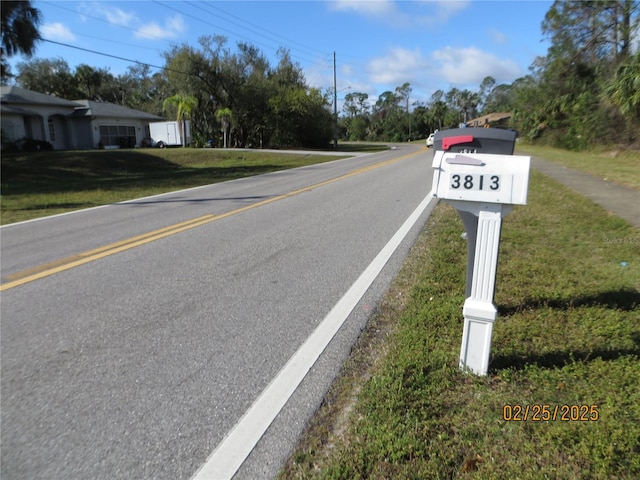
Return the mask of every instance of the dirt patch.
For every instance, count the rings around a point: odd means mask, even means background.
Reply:
[[[608,151],[601,154],[600,156],[606,158],[615,158],[619,156],[620,152],[619,150],[611,150],[613,151]]]

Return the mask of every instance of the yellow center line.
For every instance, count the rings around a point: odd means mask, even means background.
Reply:
[[[420,151],[357,169],[344,175],[255,203],[219,215],[209,214],[110,244],[55,261],[6,276],[9,281],[0,285],[0,292],[40,279],[44,278],[69,269],[118,253],[188,230],[262,206],[318,188],[338,181],[398,162],[424,152]]]
[[[210,214],[194,219],[157,230],[125,240],[117,242],[69,257],[42,265],[7,276],[11,281],[0,285],[0,292],[73,268],[129,249],[208,223],[215,219],[215,215]]]

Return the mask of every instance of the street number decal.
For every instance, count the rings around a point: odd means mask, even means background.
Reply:
[[[464,175],[458,174],[451,175],[451,183],[450,188],[455,189],[469,190],[486,191],[500,191],[500,185],[501,175],[488,175],[468,174]]]

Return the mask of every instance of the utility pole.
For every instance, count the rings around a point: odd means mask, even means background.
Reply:
[[[338,135],[338,125],[337,102],[337,93],[336,70],[336,54],[334,50],[333,55],[333,67],[334,89],[334,149],[337,149]]]

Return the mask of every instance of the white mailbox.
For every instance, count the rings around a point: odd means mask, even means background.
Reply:
[[[497,309],[493,303],[502,219],[515,205],[526,205],[531,157],[512,155],[515,142],[515,132],[503,130],[474,128],[439,132],[435,138],[435,152],[432,166],[434,170],[432,193],[435,197],[444,199],[458,210],[467,231],[468,247],[466,299],[463,309],[464,323],[460,359],[460,367],[481,375],[487,375],[493,325],[497,317]]]
[[[436,197],[443,199],[506,204],[526,204],[530,164],[530,156],[503,155],[482,153],[461,153],[437,151],[434,156],[433,165],[434,171],[432,191]]]

